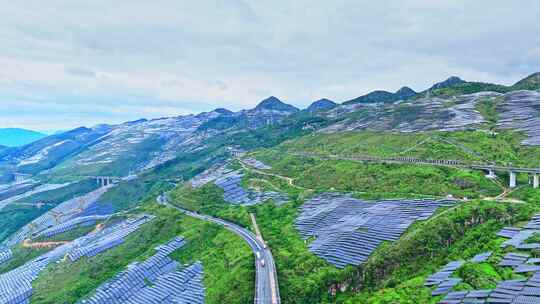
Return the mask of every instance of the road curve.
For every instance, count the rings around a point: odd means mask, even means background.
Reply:
[[[162,198],[158,198],[158,203],[171,207],[189,216],[214,223],[222,226],[243,238],[248,244],[252,250],[255,256],[256,276],[256,291],[254,301],[255,304],[280,304],[279,290],[277,277],[277,273],[274,260],[271,251],[267,247],[262,240],[258,239],[251,231],[237,225],[224,220],[206,215],[199,214],[173,205]]]

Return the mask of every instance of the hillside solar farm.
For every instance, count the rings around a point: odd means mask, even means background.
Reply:
[[[120,303],[183,303],[204,304],[204,289],[202,281],[203,273],[203,268],[200,261],[185,267],[170,259],[168,255],[184,246],[186,241],[181,237],[177,237],[171,241],[156,248],[156,254],[141,263],[137,262],[129,265],[126,270],[116,275],[113,279],[97,288],[94,294],[89,298],[81,301],[81,303],[95,304]]]
[[[304,239],[315,237],[309,245],[310,251],[334,265],[340,268],[350,265],[358,266],[367,260],[383,241],[396,241],[414,221],[425,220],[431,216],[441,207],[449,207],[455,204],[455,201],[445,200],[401,200],[365,201],[353,198],[351,196],[337,193],[324,193],[308,201],[302,206],[300,215],[294,224]]]
[[[134,262],[108,282],[99,287],[88,299],[82,299],[82,303],[204,303],[203,267],[199,261],[189,265],[182,265],[168,257],[172,253],[182,248],[187,243],[183,237],[176,237],[170,241],[155,248],[155,254],[142,263]],[[0,303],[29,303],[33,293],[32,283],[50,263],[73,263],[84,257],[89,258],[98,255],[123,243],[126,237],[135,232],[142,226],[153,220],[154,216],[146,214],[142,214],[117,221],[107,226],[59,246],[44,254],[0,276]],[[88,216],[80,218],[76,218],[65,223],[42,231],[37,237],[43,238],[66,232],[82,224],[94,223],[98,220],[102,220],[103,216]],[[0,252],[0,264],[8,262],[12,257],[11,249],[6,249]]]
[[[146,223],[155,217],[143,214],[123,220],[102,230],[94,232],[57,247],[50,251],[10,271],[0,275],[0,301],[3,303],[27,303],[32,295],[32,283],[49,264],[57,262],[67,257],[72,263],[83,257],[92,257],[110,249],[122,243],[125,237],[134,232]]]
[[[425,282],[425,286],[436,286],[431,295],[436,296],[445,295],[438,303],[443,304],[478,303],[540,303],[540,259],[531,256],[530,251],[540,247],[540,243],[526,242],[533,234],[540,233],[540,215],[536,214],[523,228],[505,227],[497,235],[508,239],[500,246],[504,248],[510,246],[520,251],[509,251],[501,257],[492,259],[491,252],[480,254],[471,259],[470,263],[479,263],[498,262],[498,267],[510,268],[514,274],[522,276],[515,279],[497,281],[493,289],[451,291],[456,286],[463,281],[460,277],[452,277],[456,270],[462,266],[466,261],[454,261],[449,263],[439,271],[429,276]]]

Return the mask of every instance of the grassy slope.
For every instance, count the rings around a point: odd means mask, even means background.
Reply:
[[[231,220],[248,227],[250,226],[248,211],[256,214],[262,233],[272,249],[277,265],[280,278],[280,289],[284,303],[308,303],[331,302],[337,300],[329,295],[329,290],[333,290],[354,277],[358,271],[351,267],[341,270],[336,269],[309,252],[305,243],[299,236],[294,227],[294,221],[297,216],[297,210],[306,198],[317,192],[332,190],[355,191],[359,196],[376,197],[416,197],[415,192],[422,196],[444,195],[451,193],[460,196],[474,196],[479,193],[492,194],[498,193],[500,189],[485,179],[482,174],[452,169],[427,167],[415,168],[411,166],[364,164],[345,161],[322,161],[315,159],[288,156],[283,151],[295,143],[288,143],[278,148],[260,151],[254,154],[257,158],[273,166],[271,172],[294,178],[294,182],[298,187],[290,186],[282,179],[253,172],[248,173],[243,183],[249,185],[271,190],[280,189],[290,195],[293,201],[281,206],[269,204],[248,207],[230,206],[221,199],[222,190],[210,184],[198,189],[183,187],[175,189],[171,195],[173,201],[187,208]],[[456,178],[467,180],[470,188],[461,188],[454,183]],[[337,141],[329,140],[335,145]],[[314,147],[321,146],[315,142]],[[351,297],[349,295],[339,301]],[[452,235],[457,239],[461,236]],[[434,247],[433,251],[440,250]],[[440,226],[445,227],[446,222]],[[380,278],[375,281],[384,280]]]
[[[318,159],[292,156],[273,151],[265,151],[255,154],[258,158],[273,165],[272,171],[293,178],[296,184],[302,187],[312,189],[317,192],[328,191],[340,191],[353,192],[364,198],[413,197],[433,196],[444,197],[450,194],[460,197],[492,196],[501,192],[500,188],[483,177],[483,173],[443,167],[404,165],[369,163],[362,163],[349,161],[331,160],[322,161]]]
[[[147,224],[138,231],[129,236],[123,244],[94,257],[82,259],[74,263],[65,261],[48,267],[33,284],[34,288],[32,303],[72,303],[90,294],[96,287],[122,270],[131,262],[143,260],[154,253],[153,248],[179,235],[186,237],[189,243],[185,249],[173,254],[173,257],[183,262],[190,262],[194,260],[201,260],[205,268],[205,280],[207,303],[246,303],[253,298],[253,260],[250,250],[242,240],[223,228],[197,220],[185,217],[174,210],[153,205],[145,208],[159,217]]]
[[[283,303],[326,303],[352,301],[371,301],[372,297],[390,297],[393,301],[380,303],[397,303],[395,294],[398,285],[401,298],[415,304],[414,299],[428,299],[430,290],[420,288],[426,275],[449,259],[463,255],[471,256],[483,250],[496,247],[500,244],[490,241],[496,231],[505,224],[525,219],[531,213],[527,204],[512,205],[475,201],[446,212],[435,219],[413,226],[399,243],[382,246],[371,258],[365,268],[356,269],[351,267],[341,270],[337,269],[310,253],[305,242],[300,238],[294,226],[298,208],[302,204],[304,196],[308,196],[314,192],[307,190],[302,191],[279,183],[275,180],[258,174],[249,174],[253,179],[267,181],[291,195],[293,201],[280,206],[269,203],[250,207],[231,206],[222,201],[220,189],[210,184],[198,189],[191,189],[187,187],[177,188],[171,193],[172,201],[187,208],[231,220],[250,228],[248,212],[255,213],[261,230],[273,253],[278,268],[280,288]],[[348,291],[333,298],[332,292],[349,285]],[[356,288],[363,287],[364,292],[357,296],[350,290],[351,285]],[[478,246],[469,246],[473,240],[478,241]],[[402,294],[405,289],[400,288],[410,288],[409,292]]]
[[[499,164],[508,164],[528,166],[540,166],[540,147],[529,147],[520,145],[522,136],[513,132],[502,132],[494,137],[484,132],[478,131],[460,131],[458,132],[429,132],[410,134],[371,132],[351,132],[335,134],[316,134],[305,136],[297,140],[287,142],[279,146],[278,151],[283,153],[306,152],[313,152],[325,154],[342,154],[349,153],[382,157],[408,156],[429,159],[452,159],[473,162],[495,162]]]

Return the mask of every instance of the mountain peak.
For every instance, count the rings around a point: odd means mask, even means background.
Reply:
[[[439,82],[433,85],[429,90],[433,90],[438,89],[445,88],[460,84],[467,82],[465,81],[460,78],[456,76],[452,76],[447,79],[441,82]]]
[[[298,110],[297,108],[291,105],[285,103],[276,97],[272,96],[270,96],[262,101],[256,106],[255,110],[263,110],[261,109],[270,110],[274,110],[288,112],[297,112]]]
[[[227,109],[223,108],[218,108],[214,110],[213,111],[213,112],[218,113],[224,115],[229,115],[233,114],[233,112]]]
[[[387,92],[389,91],[379,90],[373,91],[367,94],[345,102],[343,104],[348,105],[346,104],[366,103],[389,102],[394,102],[400,100],[406,100],[413,97],[417,95],[415,91],[408,87],[403,87],[395,93]]]
[[[409,87],[405,86],[396,91],[395,95],[400,99],[404,99],[404,100],[412,97],[416,95],[418,93]]]
[[[413,93],[417,93],[414,90],[409,87],[405,86],[401,88],[397,91],[396,90],[396,94],[402,94]]]
[[[327,99],[328,98],[324,98],[316,101],[311,104],[306,110],[309,112],[313,112],[325,110],[329,110],[337,106],[337,104],[331,100]]]

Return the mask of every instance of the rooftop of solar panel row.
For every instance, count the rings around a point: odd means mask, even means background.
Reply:
[[[414,221],[425,219],[432,215],[439,207],[452,205],[456,202],[449,200],[399,200],[365,201],[353,198],[349,194],[335,193],[324,193],[308,201],[301,207],[300,214],[295,223],[296,228],[304,239],[315,237],[315,240],[308,246],[312,252],[339,268],[349,265],[359,265],[366,261],[370,254],[384,241],[396,241]]]

